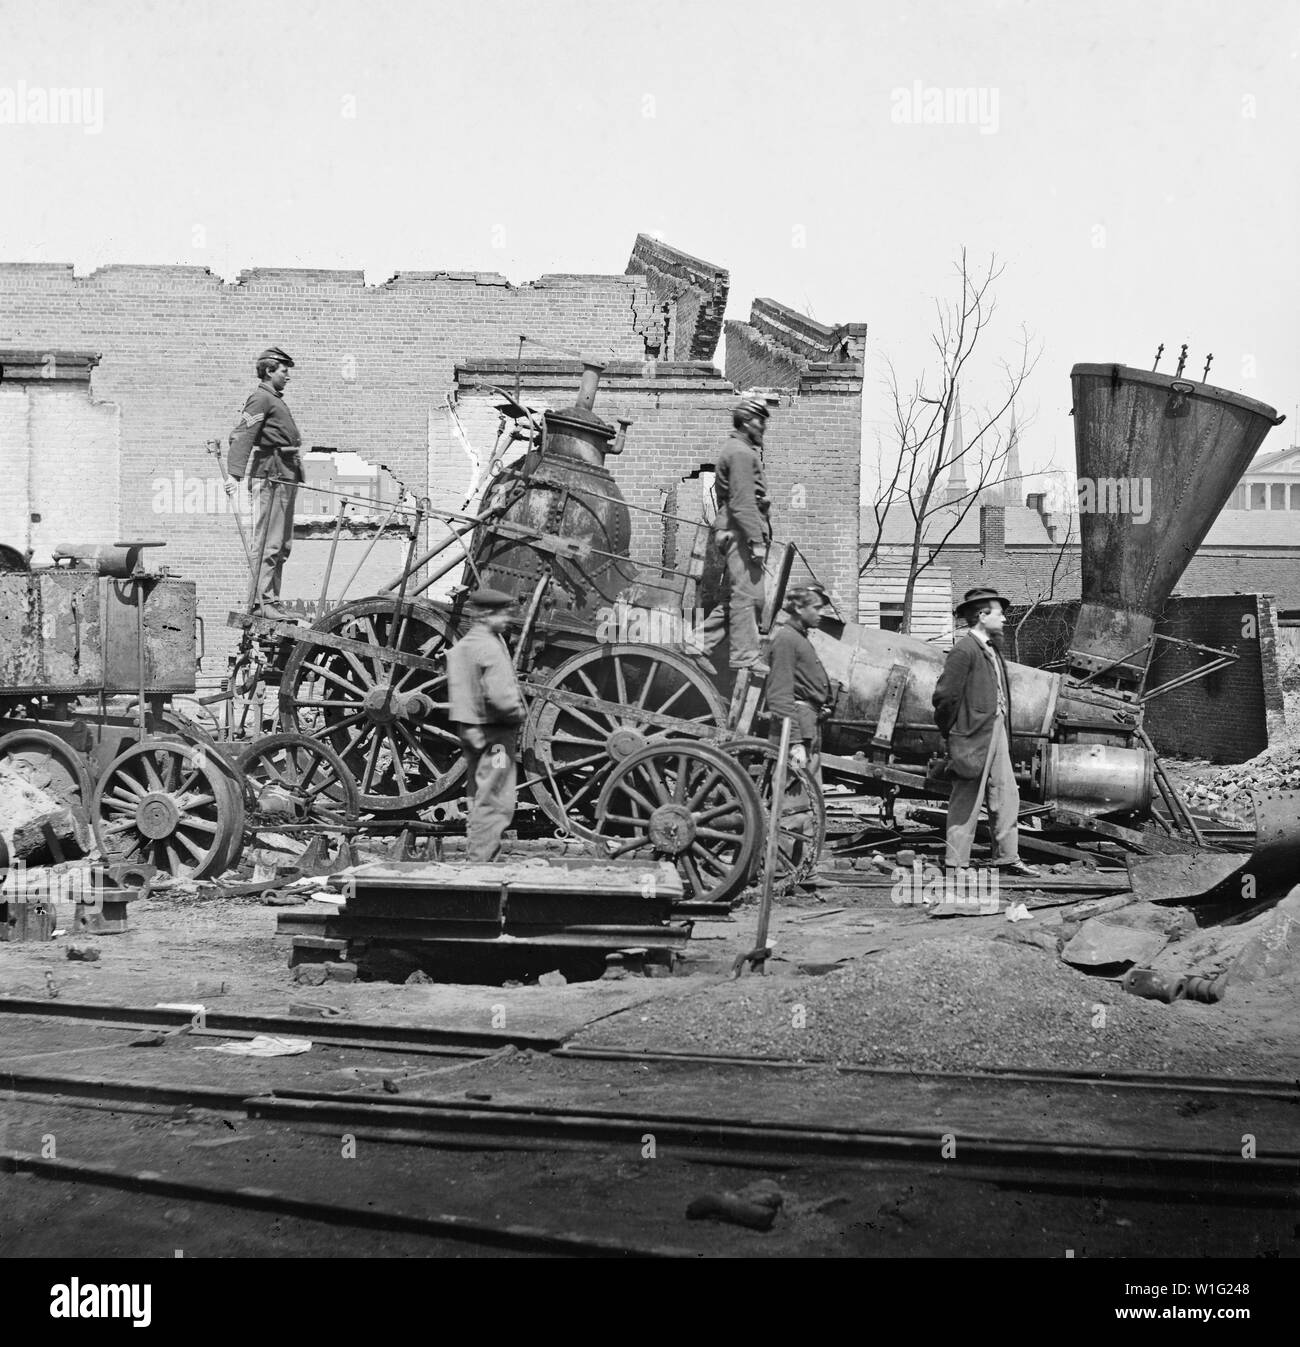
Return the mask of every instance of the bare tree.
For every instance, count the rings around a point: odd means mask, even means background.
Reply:
[[[890,456],[898,455],[887,481],[884,470],[873,508],[877,535],[859,571],[863,572],[877,559],[884,522],[893,508],[907,509],[911,521],[908,575],[904,596],[902,631],[910,631],[917,578],[937,560],[941,550],[986,488],[1000,481],[1011,443],[1000,428],[1042,352],[1031,352],[1030,338],[1022,326],[1017,363],[999,362],[1006,385],[992,406],[977,412],[973,431],[960,443],[953,443],[953,431],[959,383],[997,309],[990,291],[1004,269],[992,255],[983,275],[972,275],[964,248],[957,266],[961,295],[956,303],[936,300],[937,330],[932,336],[937,368],[922,374],[905,395],[892,362],[888,362],[888,387],[893,405]],[[947,499],[940,485],[956,463],[972,470],[974,482],[959,498]]]

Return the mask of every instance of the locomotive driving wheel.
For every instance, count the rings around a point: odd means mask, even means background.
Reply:
[[[244,808],[240,792],[228,765],[209,747],[171,739],[148,739],[127,749],[109,764],[95,789],[92,804],[92,821],[97,842],[107,861],[149,863],[175,878],[203,878],[224,872],[235,861],[242,843]]]
[[[763,807],[747,769],[718,748],[695,740],[662,740],[632,753],[610,771],[597,804],[598,832],[610,856],[668,860],[676,866],[690,901],[725,902],[737,896],[750,882],[761,862]]]
[[[826,837],[827,820],[824,794],[806,767],[788,770],[781,816],[775,880],[778,885],[789,885],[808,877],[815,871]],[[725,750],[745,767],[758,790],[765,820],[770,818],[773,782],[778,746],[769,740],[758,738],[746,738],[728,742]]]
[[[465,772],[460,741],[449,722],[445,651],[452,638],[449,621],[430,605],[407,601],[402,606],[393,650],[387,649],[394,618],[394,600],[377,597],[347,603],[324,615],[295,646],[286,664],[280,687],[280,729],[316,738],[339,757],[357,783],[362,809],[386,813],[416,807],[454,792]],[[342,649],[310,639],[314,632],[363,643],[369,650]]]
[[[295,733],[267,735],[247,747],[238,760],[243,777],[246,822],[253,828],[263,827],[272,829],[283,824],[308,824],[327,829],[355,822],[359,813],[359,791],[345,764],[323,741]]]
[[[671,735],[689,734],[691,725],[720,729],[725,725],[726,708],[709,679],[687,659],[668,650],[648,645],[621,644],[598,646],[574,656],[546,673],[544,685],[530,691],[530,706],[523,730],[523,761],[533,799],[554,822],[578,836],[589,839],[598,835],[597,802],[613,769],[636,752]]]

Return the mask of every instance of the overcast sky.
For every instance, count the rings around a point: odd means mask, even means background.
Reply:
[[[520,283],[547,272],[622,272],[638,230],[731,269],[730,318],[746,318],[752,297],[769,295],[826,321],[868,323],[866,454],[889,413],[880,389],[885,356],[909,379],[925,362],[935,296],[949,294],[959,250],[1005,262],[996,317],[963,400],[975,405],[996,392],[997,361],[1013,356],[1022,323],[1044,352],[1023,400],[1025,467],[1073,462],[1068,370],[1078,360],[1149,365],[1163,340],[1165,371],[1185,340],[1196,379],[1212,350],[1211,381],[1272,404],[1291,418],[1265,447],[1291,442],[1300,394],[1297,277],[1300,240],[1300,0],[1087,1],[937,0],[911,4],[581,0],[435,0],[18,3],[0,0],[0,260],[73,262],[80,273],[109,262],[198,263],[229,279],[255,265],[362,268],[373,284],[400,270],[495,270]],[[15,123],[22,88],[92,88],[81,126]],[[924,124],[930,91],[976,89],[979,124]]]

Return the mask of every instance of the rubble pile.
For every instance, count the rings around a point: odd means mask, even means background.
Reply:
[[[1300,742],[1284,742],[1270,747],[1249,761],[1220,768],[1204,776],[1199,771],[1189,780],[1190,772],[1180,773],[1184,777],[1180,787],[1189,805],[1215,812],[1230,812],[1249,793],[1300,789]]]

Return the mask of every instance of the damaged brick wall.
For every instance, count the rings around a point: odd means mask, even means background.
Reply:
[[[74,348],[103,353],[92,380],[95,398],[121,408],[120,519],[121,535],[167,538],[159,561],[183,577],[198,578],[209,653],[204,676],[220,677],[232,642],[224,619],[246,596],[247,572],[233,520],[223,513],[156,512],[157,484],[177,471],[206,481],[216,475],[204,441],[227,436],[256,381],[252,362],[267,344],[281,344],[297,361],[286,396],[307,444],[354,450],[370,462],[386,462],[418,493],[427,490],[430,416],[451,387],[455,361],[472,354],[513,356],[521,332],[603,359],[643,360],[646,339],[638,324],[651,307],[649,289],[640,277],[553,275],[519,287],[492,273],[403,272],[381,287],[366,286],[361,272],[259,268],[228,285],[202,267],[110,266],[78,279],[69,265],[0,264],[5,344],[36,350]],[[72,491],[99,459],[98,449],[74,434],[61,461]],[[294,565],[316,549],[305,549],[287,565],[286,588],[312,592]],[[19,522],[6,507],[0,534],[13,532]]]
[[[780,397],[769,424],[764,454],[777,538],[797,541],[816,575],[846,601],[846,611],[853,612],[856,599],[856,564],[861,422],[861,381],[826,381]],[[632,556],[644,565],[655,566],[661,563],[663,544],[662,512],[673,488],[692,471],[712,462],[731,431],[731,411],[737,396],[732,383],[706,362],[657,363],[653,378],[644,364],[623,362],[606,367],[594,411],[612,425],[620,416],[632,419],[624,454],[605,461],[630,504],[642,507],[632,512]],[[493,363],[476,362],[458,368],[459,404],[465,428],[479,427],[484,452],[490,448],[496,420],[490,393],[474,390],[476,384],[504,382],[507,370]],[[525,398],[531,405],[556,408],[572,403],[580,368],[575,364],[532,368],[524,377]]]
[[[727,345],[726,374],[738,388],[795,388],[810,375],[825,375],[857,369],[857,377],[861,378],[861,363],[865,355],[866,324],[856,322],[828,327],[769,298],[755,299],[748,322],[731,321],[726,324]]]
[[[1276,649],[1276,617],[1270,595],[1220,595],[1172,597],[1155,629],[1160,634],[1217,648],[1235,650],[1240,658],[1227,668],[1153,700],[1147,709],[1145,725],[1159,753],[1204,758],[1223,763],[1243,762],[1257,755],[1283,727],[1283,704]],[[1021,610],[1013,608],[1007,638],[1009,651],[1013,627],[1018,633],[1020,661],[1037,667],[1062,658],[1078,611],[1078,600],[1040,605],[1024,623]],[[1148,687],[1155,687],[1207,662],[1198,653],[1162,644],[1148,674]]]
[[[627,275],[640,275],[646,278],[657,317],[666,323],[667,339],[656,353],[660,359],[674,361],[710,361],[714,358],[721,335],[729,287],[729,273],[723,268],[670,247],[646,234],[639,234],[626,269]]]

